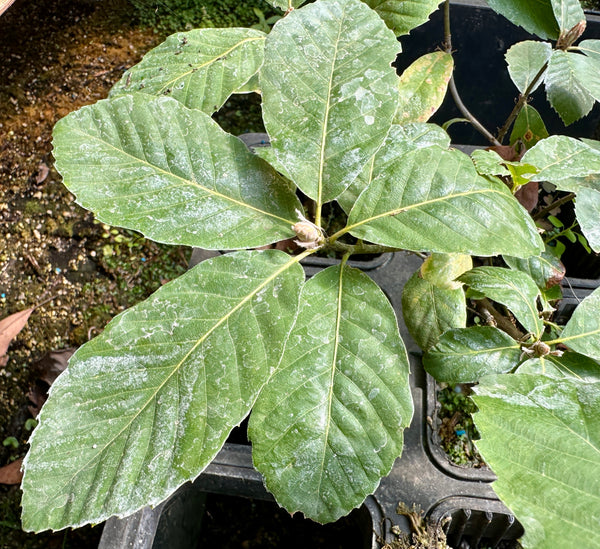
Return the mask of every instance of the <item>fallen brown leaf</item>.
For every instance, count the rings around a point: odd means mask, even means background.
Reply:
[[[10,315],[0,321],[0,365],[6,365],[6,355],[9,345],[16,336],[23,328],[26,324],[34,308],[30,308]]]
[[[47,177],[49,173],[49,169],[47,165],[44,163],[40,163],[38,167],[38,172],[36,176],[36,183],[39,184],[43,182]]]
[[[0,15],[2,15],[15,0],[0,0]]]
[[[23,458],[19,458],[6,466],[0,467],[0,484],[11,485],[15,485],[20,484],[23,476],[21,469]]]

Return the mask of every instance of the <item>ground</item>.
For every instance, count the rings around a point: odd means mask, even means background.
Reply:
[[[38,304],[24,329],[10,345],[6,366],[0,366],[0,458],[0,467],[24,455],[35,406],[27,396],[31,388],[40,386],[44,367],[36,364],[47,353],[54,350],[77,347],[99,331],[113,315],[147,296],[163,282],[185,271],[190,250],[160,247],[131,232],[112,230],[95,222],[92,215],[80,208],[62,185],[53,165],[51,153],[51,134],[54,123],[74,109],[105,97],[113,83],[151,47],[161,39],[153,30],[136,28],[131,23],[131,5],[125,0],[97,2],[68,0],[18,0],[0,19],[0,226],[0,319]],[[18,486],[0,485],[0,547],[4,549],[42,547],[84,547],[96,545],[101,529],[36,536],[20,533]]]

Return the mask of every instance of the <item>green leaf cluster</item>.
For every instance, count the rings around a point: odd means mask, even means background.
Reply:
[[[543,515],[556,471],[566,466],[575,480],[560,496],[575,506],[575,490],[583,489],[586,510],[597,520],[599,494],[594,482],[581,487],[581,463],[597,469],[598,422],[594,420],[600,341],[600,289],[584,301],[564,328],[549,321],[556,286],[563,274],[560,263],[546,250],[533,219],[514,196],[520,187],[543,182],[576,195],[576,217],[593,250],[599,250],[600,145],[593,141],[548,135],[538,112],[527,105],[516,114],[510,143],[525,156],[508,160],[489,150],[469,156],[451,147],[447,133],[426,121],[443,101],[453,69],[451,52],[436,52],[420,58],[399,77],[392,65],[401,48],[396,38],[424,22],[439,3],[364,0],[271,1],[283,13],[269,33],[254,29],[197,29],[174,34],[123,75],[108,98],[74,112],[57,123],[54,132],[55,165],[78,202],[105,223],[134,230],[157,242],[221,251],[114,319],[100,335],[79,349],[53,387],[31,439],[23,483],[23,526],[28,530],[59,529],[131,514],[145,505],[156,505],[208,467],[232,429],[248,417],[254,464],[281,506],[321,522],[333,521],[360,505],[390,470],[403,448],[403,433],[413,415],[408,359],[393,309],[384,292],[363,272],[347,265],[350,256],[407,250],[427,257],[403,290],[402,302],[405,324],[424,352],[424,367],[442,382],[480,382],[476,397],[482,453],[499,475],[498,490],[536,542],[555,533]],[[596,80],[587,77],[600,57],[596,41],[585,41],[573,50],[580,13],[572,0],[545,0],[536,4],[493,0],[489,4],[515,22],[559,45],[521,43],[508,52],[509,71],[521,94],[528,95],[543,78],[552,104],[569,120],[575,107],[561,107],[563,99],[577,97],[577,84],[556,94],[557,68],[565,61],[593,99]],[[250,151],[211,118],[233,94],[260,92],[263,118],[271,146]],[[505,471],[506,433],[538,438],[520,462],[534,474],[531,482]],[[579,449],[572,461],[559,444],[545,463],[543,440],[556,427]],[[341,261],[307,280],[301,262],[313,254],[339,255]],[[325,219],[332,203],[345,213],[330,234]],[[530,414],[535,437],[519,429],[518,418]]]

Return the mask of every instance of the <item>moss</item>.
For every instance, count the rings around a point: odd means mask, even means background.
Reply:
[[[439,391],[438,396],[440,407],[438,418],[441,422],[439,433],[444,450],[452,462],[458,465],[474,467],[479,467],[484,464],[483,460],[476,448],[474,442],[480,437],[472,418],[472,414],[476,412],[477,408],[469,396],[472,390],[466,385],[462,384],[455,386],[448,386]]]
[[[600,10],[600,0],[582,0],[581,4],[584,9],[587,9]]]
[[[143,25],[152,27],[158,32],[165,34],[194,28],[217,27],[248,27],[259,23],[259,17],[254,9],[260,10],[266,18],[279,13],[263,0],[246,0],[242,3],[238,0],[130,0],[134,6],[138,21]]]

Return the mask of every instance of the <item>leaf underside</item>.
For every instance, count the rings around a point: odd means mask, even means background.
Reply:
[[[412,403],[408,379],[408,360],[398,329],[393,309],[378,286],[359,270],[334,265],[317,274],[307,282],[301,295],[298,317],[288,338],[281,362],[272,379],[261,393],[250,418],[249,432],[253,445],[253,458],[256,468],[264,475],[267,487],[289,512],[301,511],[306,516],[319,522],[329,522],[335,520],[363,502],[366,496],[374,491],[383,475],[387,474],[402,450],[403,430],[411,422]]]
[[[23,528],[29,530],[57,529],[102,521],[112,515],[127,516],[143,506],[158,504],[185,482],[198,476],[219,451],[231,429],[244,419],[276,363],[295,314],[304,274],[296,259],[272,249],[266,252],[239,252],[207,260],[113,320],[102,334],[79,349],[72,358],[68,369],[56,380],[31,440],[31,449],[26,459],[23,487]]]

